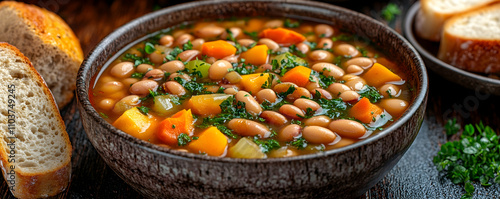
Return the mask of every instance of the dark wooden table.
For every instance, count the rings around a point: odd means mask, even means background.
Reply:
[[[429,71],[430,87],[426,117],[420,132],[412,146],[401,160],[387,176],[360,198],[460,198],[463,191],[461,186],[455,185],[438,173],[433,164],[432,159],[439,149],[440,145],[447,140],[442,127],[447,118],[456,117],[461,124],[483,122],[500,132],[500,97],[486,94],[462,88]],[[28,2],[58,13],[73,29],[80,40],[85,54],[89,53],[94,46],[105,36],[118,27],[133,19],[143,15],[156,9],[172,5],[177,2],[164,0],[150,1],[128,1],[92,0],[83,2],[63,0],[28,0]],[[102,160],[87,138],[81,123],[79,113],[76,107],[76,99],[71,104],[61,109],[73,147],[72,163],[73,167],[71,183],[67,190],[55,198],[142,198],[138,193],[120,179]],[[366,14],[382,21],[380,14],[381,9],[390,2],[398,5],[403,12],[396,19],[388,24],[397,31],[401,33],[402,20],[407,9],[413,4],[415,0],[366,1],[355,0],[351,1],[330,1],[330,3],[349,8]],[[475,198],[500,198],[500,186],[496,185],[488,188],[481,187],[476,184]],[[7,187],[6,183],[2,181],[1,192],[3,198],[13,198]]]

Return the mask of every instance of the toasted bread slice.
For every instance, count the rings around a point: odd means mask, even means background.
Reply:
[[[448,20],[445,24],[439,51],[438,58],[454,66],[468,71],[486,73],[500,73],[500,3],[489,6],[454,17]]]
[[[445,21],[451,17],[467,12],[475,10],[488,5],[494,2],[498,2],[500,0],[421,0],[421,8],[416,17],[415,22],[415,30],[417,35],[422,38],[436,42],[440,41],[441,35]]]
[[[44,9],[35,6],[13,1],[4,1],[0,3],[0,34],[0,42],[6,42],[17,47],[21,52],[27,56],[44,79],[51,90],[60,109],[72,100],[76,86],[76,75],[83,58],[83,54],[78,40],[68,25],[57,15]]]
[[[5,107],[1,109],[0,120],[1,129],[0,153],[2,172],[13,195],[18,198],[36,198],[52,196],[58,194],[66,188],[69,182],[71,173],[71,156],[72,148],[62,119],[53,97],[44,81],[31,64],[29,60],[17,49],[9,44],[0,42],[0,82],[1,86],[0,93],[0,103]]]

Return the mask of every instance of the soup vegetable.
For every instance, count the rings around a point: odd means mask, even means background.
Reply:
[[[164,30],[126,50],[99,75],[92,90],[91,102],[102,117],[119,129],[137,138],[172,149],[205,155],[238,158],[263,158],[286,157],[319,152],[349,145],[378,132],[402,115],[408,106],[413,91],[398,67],[368,42],[354,35],[343,32],[327,24],[288,19],[251,18],[247,19],[231,19],[184,24]]]

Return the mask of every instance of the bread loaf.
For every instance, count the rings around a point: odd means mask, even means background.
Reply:
[[[71,169],[71,156],[72,148],[61,117],[52,95],[41,77],[33,67],[28,59],[16,48],[8,44],[0,42],[0,102],[2,106],[0,117],[1,132],[0,147],[0,155],[2,172],[9,188],[16,198],[36,198],[53,196],[64,190],[67,186],[70,179]]]
[[[438,58],[454,66],[471,72],[490,73],[500,73],[500,3],[484,7],[484,8],[453,17],[446,22],[444,27],[443,36],[441,40]]]
[[[440,39],[444,24],[446,20],[454,16],[467,12],[478,9],[494,2],[498,2],[500,0],[421,0],[421,8],[417,14],[415,21],[415,31],[418,36],[425,39],[438,42]]]
[[[78,40],[70,28],[60,17],[53,13],[35,6],[13,1],[4,1],[0,3],[0,42],[6,42],[17,47],[23,54],[27,56],[44,79],[54,95],[56,101],[60,108],[67,104],[73,97],[73,92],[76,87],[76,75],[83,58],[83,54]]]

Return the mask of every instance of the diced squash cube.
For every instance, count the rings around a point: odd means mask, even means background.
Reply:
[[[188,147],[191,151],[201,153],[205,153],[211,156],[219,156],[223,155],[226,150],[228,144],[228,140],[225,135],[220,132],[217,128],[212,126],[208,128],[200,134],[197,140],[193,140],[193,141],[189,143]]]
[[[216,115],[220,113],[221,111],[219,105],[231,95],[223,94],[204,94],[206,95],[202,95],[192,96],[187,103],[187,107],[189,107],[192,111],[194,113],[198,115]]]
[[[379,63],[375,63],[363,76],[363,78],[367,81],[368,85],[378,87],[388,82],[397,81],[403,80],[399,76],[395,74],[384,66]]]
[[[250,49],[242,53],[241,54],[240,58],[245,59],[245,63],[249,63],[250,64],[259,66],[260,65],[267,63],[268,57],[268,49],[269,49],[266,45],[262,44],[263,45],[257,45]]]
[[[243,75],[241,80],[240,83],[245,89],[246,90],[250,92],[254,95],[258,92],[264,88],[261,87],[270,87],[272,83],[272,81],[269,73],[254,73],[256,74]]]
[[[298,66],[286,72],[281,79],[282,82],[291,82],[297,84],[297,85],[302,87],[306,86],[309,81],[309,78],[311,74],[312,69],[302,66]]]
[[[131,108],[123,113],[113,124],[113,126],[135,137],[140,139],[145,140],[149,139],[152,135],[152,131],[148,131],[148,128],[150,128],[154,122],[154,119],[143,114],[136,108]]]

